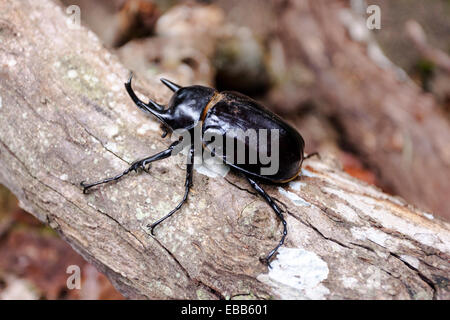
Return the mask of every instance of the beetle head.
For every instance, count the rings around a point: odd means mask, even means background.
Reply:
[[[167,122],[173,130],[178,129],[192,129],[198,122],[204,109],[214,95],[216,89],[197,85],[185,87],[180,87],[173,83],[165,79],[160,80],[169,87],[174,93],[168,104],[167,112],[170,117]]]
[[[131,86],[132,74],[125,86],[127,91],[131,98],[140,109],[155,116],[163,125],[166,130],[172,131],[178,129],[191,129],[198,123],[202,112],[215,93],[215,89],[198,85],[186,87],[182,87],[166,79],[160,79],[174,93],[169,102],[167,108],[151,100],[146,104],[137,97]]]

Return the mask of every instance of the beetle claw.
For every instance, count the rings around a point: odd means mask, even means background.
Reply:
[[[80,185],[83,189],[83,194],[87,194],[87,191],[89,187],[89,185],[85,184],[85,181],[81,181],[80,184]]]
[[[147,225],[148,230],[149,229],[151,236],[155,237],[153,236],[155,236],[154,233],[154,227],[156,227],[152,224],[153,225],[149,225],[151,224]]]
[[[138,163],[133,163],[130,168],[130,171],[133,171],[137,173],[137,170],[139,166]]]
[[[133,74],[131,71],[130,74],[129,78],[127,82],[127,84],[131,84],[132,78],[133,78]]]
[[[144,162],[141,167],[144,172],[149,173],[149,168],[150,170],[151,165],[149,162],[148,167],[148,168],[146,167],[147,163]]]
[[[141,162],[140,161],[132,163],[130,169],[128,170],[133,171],[137,173],[138,169],[142,169],[142,170],[147,172],[147,170],[145,166],[146,164],[145,162]]]
[[[272,267],[268,258],[267,257],[261,258],[263,257],[259,258],[260,262],[265,265],[269,267],[269,269],[272,269]]]
[[[169,133],[169,129],[162,123],[161,122],[160,128],[162,131],[161,138],[165,138],[168,134]]]

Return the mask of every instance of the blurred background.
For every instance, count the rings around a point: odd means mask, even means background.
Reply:
[[[426,210],[436,218],[450,221],[450,213],[444,200],[450,192],[448,180],[450,157],[448,122],[450,109],[450,0],[332,0],[328,1],[250,0],[185,1],[167,0],[64,0],[60,2],[64,10],[75,4],[80,8],[82,24],[95,32],[107,48],[116,54],[125,66],[143,79],[160,78],[178,79],[181,85],[202,84],[216,87],[220,90],[235,90],[251,96],[286,119],[300,131],[306,142],[306,153],[317,152],[335,158],[346,172],[391,194],[404,197],[408,202]],[[121,295],[113,288],[108,279],[87,263],[51,229],[20,208],[16,198],[0,184],[0,299],[122,299]],[[67,290],[67,268],[70,264],[81,267],[82,285],[80,290]],[[374,11],[367,12],[368,5],[376,5]],[[380,25],[375,23],[378,9]]]

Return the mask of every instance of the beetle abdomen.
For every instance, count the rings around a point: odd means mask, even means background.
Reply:
[[[299,173],[303,157],[304,141],[298,132],[280,118],[250,98],[241,94],[232,92],[222,92],[219,99],[203,113],[203,125],[202,130],[205,147],[219,156],[229,165],[240,171],[247,173],[255,177],[279,183],[286,182],[296,177]],[[217,137],[222,138],[222,143],[217,141]]]

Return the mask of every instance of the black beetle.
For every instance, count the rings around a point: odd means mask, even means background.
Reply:
[[[202,134],[212,131],[218,132],[224,135],[232,129],[273,129],[278,130],[279,154],[279,168],[275,174],[267,175],[262,175],[260,171],[262,165],[259,161],[255,163],[248,163],[248,157],[242,164],[223,157],[222,160],[234,170],[243,174],[257,193],[262,196],[275,212],[283,225],[283,235],[277,246],[261,261],[269,265],[270,260],[284,242],[287,232],[287,227],[282,211],[276,203],[264,190],[258,183],[260,181],[273,184],[284,184],[294,179],[299,175],[303,160],[313,155],[304,156],[304,140],[296,130],[280,118],[250,98],[239,93],[229,91],[219,92],[212,88],[197,85],[186,87],[182,87],[166,79],[160,79],[174,93],[167,108],[151,100],[146,104],[137,97],[131,86],[132,75],[126,83],[125,87],[132,100],[141,109],[155,116],[161,123],[164,130],[163,137],[170,131],[180,129],[191,130],[200,122]],[[171,144],[168,149],[146,158],[133,162],[129,168],[119,175],[96,182],[88,184],[81,182],[84,194],[91,187],[119,179],[130,172],[140,168],[146,171],[146,165],[152,162],[170,157],[174,152],[174,148],[181,142],[178,140]],[[188,196],[189,190],[192,185],[192,177],[194,154],[194,144],[191,142],[188,154],[184,197],[176,207],[165,216],[148,226],[153,234],[153,229],[159,224],[181,208]],[[250,148],[249,143],[244,137],[243,143],[246,149]],[[207,144],[203,143],[202,148],[208,148]],[[262,148],[256,142],[256,149]],[[270,145],[264,148],[269,149]]]

